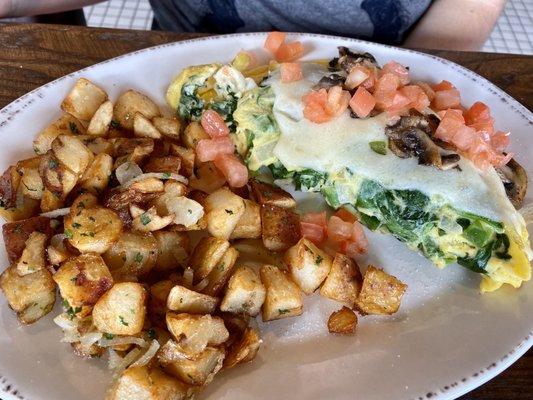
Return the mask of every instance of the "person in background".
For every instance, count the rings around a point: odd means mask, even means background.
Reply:
[[[179,32],[230,33],[237,32],[269,31],[306,32],[329,34],[360,38],[378,42],[422,48],[461,50],[478,50],[484,45],[507,0],[317,0],[150,0],[155,15],[154,28]],[[14,17],[50,13],[76,8],[100,2],[97,0],[0,0],[0,17]]]

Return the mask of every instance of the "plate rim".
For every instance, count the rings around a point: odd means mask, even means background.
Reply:
[[[148,47],[114,57],[83,68],[57,78],[26,93],[0,109],[0,134],[16,116],[20,112],[35,100],[34,96],[41,98],[39,91],[54,85],[66,79],[79,75],[84,72],[118,60],[164,48],[191,44],[192,43],[213,40],[223,40],[233,37],[264,37],[269,32],[246,32],[230,34],[201,36],[196,38],[180,40]],[[464,377],[441,388],[432,388],[411,399],[416,400],[432,399],[439,400],[455,399],[481,386],[507,369],[533,346],[533,322],[528,335],[512,348],[509,352],[498,358],[486,367],[468,377]],[[476,84],[481,84],[493,94],[510,105],[513,111],[530,124],[533,124],[533,112],[529,111],[525,106],[506,92],[484,77],[469,69],[457,63],[438,56],[421,51],[341,36],[312,33],[292,32],[287,32],[288,36],[312,39],[323,39],[348,41],[365,45],[371,45],[430,58],[452,68]],[[6,400],[37,400],[24,397],[21,391],[8,381],[7,377],[0,370],[0,394],[7,395]]]

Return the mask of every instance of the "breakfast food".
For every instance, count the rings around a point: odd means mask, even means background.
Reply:
[[[353,335],[368,315],[390,316],[399,310],[407,285],[389,273],[392,265],[359,267],[360,257],[371,245],[363,227],[390,233],[440,266],[456,261],[483,275],[482,291],[494,290],[506,282],[516,287],[529,278],[529,245],[524,220],[513,206],[519,207],[525,192],[525,171],[504,151],[508,136],[494,131],[489,109],[477,103],[469,109],[461,109],[458,91],[450,83],[410,85],[408,70],[392,62],[380,68],[372,56],[341,49],[339,58],[329,62],[298,62],[305,50],[301,42],[288,42],[285,33],[270,34],[264,46],[276,61],[258,66],[252,53],[241,51],[231,63],[185,67],[171,83],[166,94],[169,110],[132,88],[113,100],[97,82],[79,79],[60,105],[65,113],[34,139],[34,155],[9,167],[0,179],[1,216],[8,221],[2,228],[10,265],[0,274],[0,288],[22,324],[34,323],[53,309],[58,293],[65,311],[53,319],[76,354],[82,357],[107,357],[114,378],[106,398],[114,400],[192,398],[221,371],[254,360],[263,342],[255,318],[267,323],[305,314],[304,297],[316,293],[343,305],[323,321],[322,329],[336,335]],[[303,212],[293,196],[284,187],[290,181],[296,190],[322,192],[330,208]],[[466,180],[471,181],[466,202],[454,190]],[[484,132],[484,145],[475,141]],[[398,178],[397,170],[410,172]]]

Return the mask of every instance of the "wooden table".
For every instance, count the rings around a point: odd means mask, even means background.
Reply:
[[[27,92],[61,76],[107,59],[126,53],[151,46],[195,37],[200,35],[122,30],[117,30],[30,24],[31,25],[10,25],[0,26],[0,108]],[[484,53],[439,51],[428,51],[458,63],[485,77],[517,99],[529,109],[533,109],[533,56]],[[489,400],[524,400],[533,398],[533,350],[531,350],[500,376],[460,399],[464,400],[478,399]]]

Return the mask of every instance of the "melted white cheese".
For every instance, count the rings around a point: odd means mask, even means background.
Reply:
[[[416,158],[401,159],[388,150],[385,156],[370,150],[369,141],[388,141],[384,132],[385,120],[383,115],[365,119],[350,118],[348,110],[338,118],[324,124],[316,124],[303,117],[302,96],[310,91],[315,83],[328,72],[322,67],[314,64],[304,64],[304,80],[286,84],[280,82],[279,75],[274,74],[269,80],[275,94],[275,101],[273,111],[281,131],[281,137],[274,150],[275,155],[288,168],[310,168],[318,171],[333,173],[346,167],[366,178],[378,181],[389,189],[416,189],[433,198],[439,198],[459,210],[466,211],[514,226],[520,232],[517,225],[522,225],[523,220],[507,198],[503,185],[496,171],[492,168],[485,172],[479,170],[468,160],[462,157],[459,164],[461,171],[455,169],[443,171],[431,166],[419,165]]]

